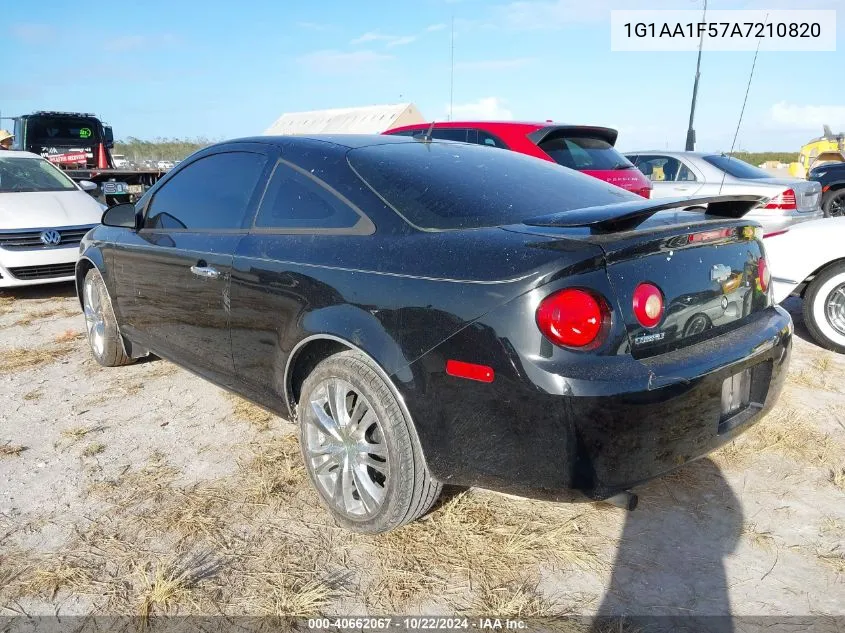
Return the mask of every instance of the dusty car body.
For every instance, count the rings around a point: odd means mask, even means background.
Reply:
[[[783,382],[791,348],[791,319],[772,301],[762,242],[742,215],[761,201],[757,197],[652,201],[557,165],[493,148],[399,137],[265,137],[218,144],[194,154],[161,180],[136,206],[112,207],[83,243],[76,279],[94,355],[101,364],[116,365],[150,353],[167,358],[300,424],[304,460],[322,500],[342,525],[366,532],[385,531],[415,518],[430,508],[443,482],[526,494],[563,494],[574,489],[593,499],[606,499],[709,452],[744,431],[774,405]],[[718,292],[700,300],[719,310],[723,271],[747,291],[742,306],[694,332],[665,327],[664,308],[684,294]],[[683,209],[708,204],[708,214]]]

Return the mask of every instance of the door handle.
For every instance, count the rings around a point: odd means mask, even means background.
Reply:
[[[688,186],[677,186],[673,189],[680,191],[686,191],[690,189],[690,187]]]
[[[194,265],[190,267],[191,272],[199,277],[215,279],[220,276],[220,272],[214,268],[209,266],[202,266]]]

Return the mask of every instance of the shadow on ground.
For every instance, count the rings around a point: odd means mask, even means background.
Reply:
[[[65,282],[61,283],[53,283],[31,286],[8,288],[0,288],[0,297],[12,298],[18,300],[32,300],[56,298],[68,298],[76,296],[75,285],[73,282]]]
[[[601,617],[630,616],[631,630],[650,631],[734,631],[729,617],[731,611],[724,560],[736,547],[743,528],[741,505],[717,466],[707,458],[687,465],[676,473],[652,482],[637,489],[641,503],[635,511],[627,513],[624,527],[615,557],[609,587],[597,612],[600,618],[593,631],[603,631],[610,622]]]

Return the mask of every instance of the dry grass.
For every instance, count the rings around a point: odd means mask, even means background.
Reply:
[[[68,329],[53,338],[54,343],[64,343],[76,340],[83,339],[86,335],[73,329]]]
[[[822,519],[820,527],[820,532],[823,534],[831,534],[835,536],[840,536],[845,537],[845,521],[831,516],[827,516]]]
[[[28,449],[28,447],[20,445],[14,445],[8,442],[7,443],[0,445],[0,457],[18,457],[22,453]]]
[[[105,444],[94,442],[85,447],[82,453],[83,456],[88,457],[92,457],[102,453],[106,448]]]
[[[845,575],[845,552],[842,551],[838,545],[832,549],[824,551],[822,550],[817,550],[816,555],[816,559],[825,566],[833,570],[838,577]]]
[[[482,614],[486,617],[497,618],[531,618],[556,616],[564,614],[556,603],[544,597],[539,591],[536,585],[525,582],[515,582],[502,586],[494,587],[484,584],[478,589],[467,612],[473,615]]]
[[[24,595],[46,595],[53,599],[60,589],[65,589],[72,593],[84,591],[91,584],[91,579],[86,570],[59,560],[54,564],[49,564],[29,570],[25,580],[19,585],[18,590]]]
[[[234,394],[227,393],[226,397],[233,405],[232,414],[235,419],[246,422],[260,431],[265,431],[270,429],[270,423],[274,416],[266,410]]]
[[[368,595],[371,605],[385,611],[402,611],[423,593],[445,597],[455,608],[466,609],[468,605],[453,597],[469,587],[485,587],[526,586],[535,581],[534,575],[540,565],[598,572],[606,571],[608,567],[603,551],[604,542],[595,528],[599,519],[606,514],[613,514],[616,510],[591,506],[567,506],[535,501],[506,499],[489,493],[464,492],[447,501],[424,520],[413,523],[393,532],[372,539],[379,567]],[[565,515],[567,509],[578,514]]]
[[[244,493],[249,501],[260,504],[276,504],[286,501],[291,495],[304,488],[307,483],[307,475],[303,464],[298,440],[294,434],[286,434],[256,445],[256,453],[248,460],[240,462],[241,476],[245,483]]]
[[[43,394],[40,388],[35,389],[23,395],[23,399],[26,401],[34,401],[40,399]]]
[[[28,313],[21,317],[12,324],[14,326],[27,326],[36,321],[57,318],[66,318],[80,315],[80,310],[71,308],[64,306],[56,306],[46,309]]]
[[[323,613],[337,592],[323,582],[312,579],[304,579],[296,575],[283,573],[276,573],[266,577],[267,587],[257,605],[259,612],[263,615],[278,617],[294,617],[305,618]]]
[[[775,541],[771,531],[763,531],[759,530],[756,524],[752,522],[745,522],[742,529],[741,536],[747,540],[752,546],[765,551],[771,551],[775,549]]]
[[[829,474],[829,480],[834,486],[843,491],[845,491],[845,466],[840,465],[834,467],[830,469]]]
[[[105,426],[97,425],[87,426],[73,427],[63,430],[60,434],[62,438],[69,440],[72,442],[76,442],[84,438],[91,433],[98,432],[105,430]]]
[[[34,368],[57,361],[71,353],[76,347],[71,344],[65,343],[49,346],[45,346],[38,348],[16,348],[0,350],[0,373]]]
[[[194,589],[204,580],[214,575],[219,567],[206,556],[195,556],[182,559],[160,560],[153,564],[136,568],[136,574],[140,577],[139,590],[139,614],[146,625],[150,616],[159,613],[167,613],[177,606],[199,606],[193,595]]]

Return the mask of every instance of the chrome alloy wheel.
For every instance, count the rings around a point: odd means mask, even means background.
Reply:
[[[828,296],[826,302],[826,318],[831,327],[841,334],[845,335],[845,284],[841,284],[832,290]]]
[[[369,401],[349,383],[337,378],[329,378],[318,385],[313,392],[305,416],[305,454],[315,478],[325,498],[341,513],[355,519],[366,519],[376,514],[385,500],[388,470],[388,454],[379,420]]]
[[[102,356],[105,348],[105,321],[102,302],[99,291],[93,278],[90,276],[85,279],[83,297],[84,314],[89,341],[92,348],[98,356]]]

